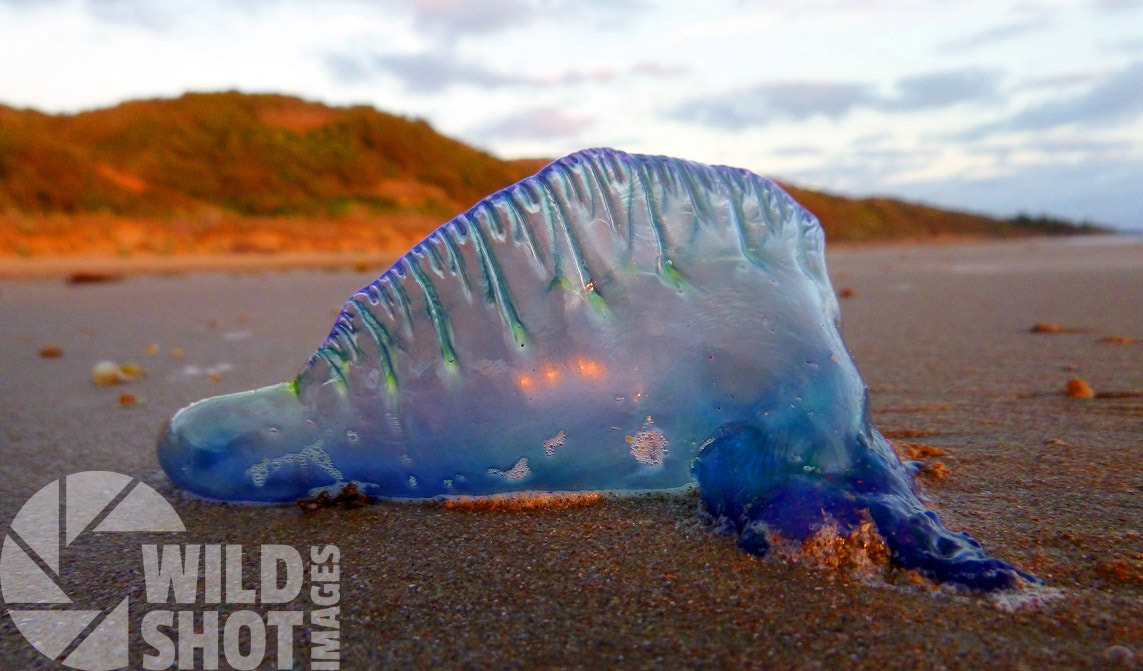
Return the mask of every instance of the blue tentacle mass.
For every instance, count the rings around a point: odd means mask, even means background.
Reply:
[[[911,478],[869,418],[864,384],[839,335],[839,308],[825,270],[823,232],[818,222],[775,184],[744,170],[594,148],[571,155],[486,199],[430,234],[377,280],[349,297],[330,334],[291,383],[200,401],[178,412],[163,429],[158,448],[160,463],[175,483],[206,498],[243,501],[286,501],[351,481],[372,496],[416,498],[539,490],[641,490],[679,487],[698,480],[706,507],[736,528],[743,548],[764,553],[768,532],[802,540],[829,523],[846,531],[868,514],[899,562],[942,579],[988,589],[1034,578],[990,557],[966,534],[952,534],[919,500]]]

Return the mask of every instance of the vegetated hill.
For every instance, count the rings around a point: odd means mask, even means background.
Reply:
[[[999,237],[1019,235],[1049,235],[1108,232],[1107,230],[1089,223],[1078,224],[1062,219],[1045,216],[1031,217],[1023,214],[1009,219],[1000,219],[966,212],[945,210],[925,205],[883,197],[853,199],[806,189],[783,183],[781,187],[819,218],[828,240],[847,241],[864,241],[894,239],[915,239],[963,237]]]
[[[0,109],[0,206],[24,212],[94,213],[153,216],[208,207],[248,216],[298,215],[320,217],[343,215],[354,205],[374,213],[388,213],[415,207],[448,217],[491,192],[530,174],[528,169],[494,157],[436,133],[427,123],[383,113],[369,107],[334,108],[281,95],[228,93],[188,94],[176,99],[135,101],[74,115],[50,116],[31,111]]]
[[[278,251],[313,238],[321,249],[403,244],[422,235],[486,195],[539,170],[546,159],[504,161],[435,132],[427,123],[388,114],[367,106],[338,108],[278,94],[190,93],[175,99],[141,100],[72,115],[52,115],[0,106],[0,225],[0,252],[15,250],[26,255],[78,253],[104,236],[118,253],[204,251]],[[998,220],[882,198],[855,200],[787,186],[788,191],[820,218],[830,240],[855,240],[1073,232],[1085,230],[1057,220]],[[386,238],[379,229],[401,230]]]

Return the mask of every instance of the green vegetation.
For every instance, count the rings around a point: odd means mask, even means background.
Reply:
[[[148,222],[151,227],[206,212],[229,221],[256,219],[263,230],[278,218],[315,221],[370,220],[391,228],[396,217],[442,222],[488,194],[539,170],[545,160],[504,161],[437,133],[425,121],[402,118],[364,106],[337,108],[282,95],[225,93],[187,94],[175,99],[141,100],[72,115],[52,115],[0,106],[0,213],[13,217],[109,217]],[[865,240],[946,236],[991,236],[1093,232],[1101,229],[1046,217],[1019,216],[1007,221],[882,198],[850,199],[788,186],[790,193],[820,218],[829,240]],[[402,235],[415,235],[406,222]]]
[[[967,237],[1003,237],[1029,235],[1050,235],[1102,233],[1108,230],[1089,223],[1078,224],[1061,219],[1041,216],[1036,218],[1023,215],[1009,219],[999,219],[972,213],[945,210],[920,204],[885,198],[851,199],[783,184],[783,188],[820,219],[828,240],[853,242],[894,239],[921,239]]]
[[[1033,217],[1025,213],[1022,213],[1003,222],[1021,230],[1035,231],[1046,234],[1107,233],[1107,229],[1089,221],[1085,221],[1077,223],[1069,220],[1043,215]]]
[[[347,214],[356,206],[375,214],[411,209],[439,211],[447,216],[527,174],[523,169],[436,133],[428,124],[379,112],[369,107],[334,108],[280,95],[251,95],[231,92],[211,94],[188,94],[173,100],[132,101],[112,108],[72,115],[50,116],[28,111],[0,108],[0,205],[27,213],[106,212],[124,216],[157,215],[212,207],[240,215],[329,217]]]

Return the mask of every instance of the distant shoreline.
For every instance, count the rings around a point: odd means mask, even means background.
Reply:
[[[373,252],[359,253],[337,252],[287,252],[267,254],[193,254],[162,256],[155,255],[126,257],[81,255],[32,258],[0,257],[0,280],[26,280],[68,278],[88,278],[92,281],[138,275],[173,275],[204,272],[262,272],[267,271],[364,269],[377,267],[379,273],[396,261],[404,252]]]
[[[70,279],[77,283],[115,280],[126,276],[149,275],[175,275],[210,272],[255,273],[271,271],[284,272],[295,270],[363,271],[374,270],[379,274],[389,267],[409,250],[374,250],[362,252],[341,252],[321,251],[254,253],[151,254],[128,256],[102,255],[58,255],[38,257],[0,257],[0,280]],[[1013,244],[1056,241],[1084,244],[1107,244],[1128,243],[1143,239],[1143,234],[1116,232],[1101,234],[1060,236],[1054,235],[1034,235],[1002,238],[966,235],[946,235],[921,238],[899,238],[859,241],[838,241],[826,243],[828,251],[874,248],[912,248],[926,246],[937,248],[985,243],[1009,243]]]

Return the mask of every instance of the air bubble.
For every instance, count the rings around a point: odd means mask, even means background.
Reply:
[[[491,467],[487,469],[489,475],[497,476],[509,480],[518,480],[523,478],[531,473],[527,458],[522,456],[509,470],[504,470]]]

